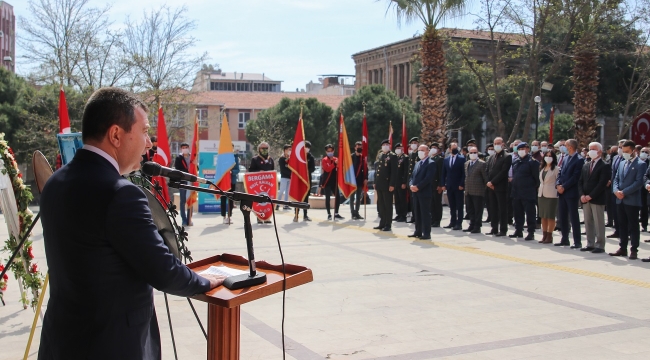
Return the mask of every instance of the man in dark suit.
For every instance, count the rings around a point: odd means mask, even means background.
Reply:
[[[557,246],[569,246],[570,244],[568,235],[570,227],[573,234],[574,245],[570,245],[572,249],[581,249],[581,232],[578,208],[579,193],[577,184],[584,164],[584,159],[577,153],[578,145],[576,139],[570,139],[565,141],[565,146],[569,155],[565,157],[556,182],[556,187],[558,191],[559,205],[559,214],[560,226],[562,234],[561,242],[554,245]]]
[[[627,256],[627,249],[628,239],[631,243],[629,259],[634,260],[638,258],[638,248],[640,240],[639,215],[641,204],[641,189],[644,185],[644,177],[647,170],[647,166],[645,162],[639,160],[635,155],[634,151],[636,144],[632,141],[626,141],[622,147],[622,156],[624,160],[620,165],[613,183],[613,191],[617,198],[617,210],[619,225],[620,238],[619,249],[614,253],[610,253],[611,256]]]
[[[615,155],[611,161],[611,181],[607,184],[609,184],[609,193],[610,193],[608,205],[608,220],[611,224],[614,229],[614,233],[606,237],[609,238],[619,238],[618,213],[617,198],[612,190],[615,177],[620,166],[620,163],[624,161],[622,154],[622,146],[627,140],[623,139],[618,142],[618,146],[612,147],[612,151]]]
[[[310,190],[305,196],[303,202],[308,203],[309,201],[309,197],[311,193],[311,189],[313,186],[312,179],[312,175],[315,170],[315,160],[314,156],[310,153],[311,147],[311,142],[307,140],[305,143],[305,148],[307,155],[307,160],[309,176]],[[308,222],[312,220],[308,215],[308,210],[303,208],[303,220]],[[366,173],[367,175],[367,170]]]
[[[440,227],[440,223],[442,218],[443,205],[442,207],[442,193],[443,191],[440,185],[442,170],[444,159],[443,155],[440,151],[441,147],[439,143],[432,143],[429,151],[429,155],[431,162],[435,163],[436,169],[436,173],[432,181],[432,189],[433,193],[431,203],[432,225],[435,228]]]
[[[488,183],[485,185],[489,188],[488,193],[490,198],[489,203],[491,207],[491,231],[485,235],[506,236],[508,227],[508,201],[507,197],[508,183],[508,173],[512,163],[512,157],[507,154],[504,148],[504,143],[502,137],[497,137],[494,141],[494,146],[495,154],[491,156],[487,164],[487,169]]]
[[[509,235],[513,238],[523,237],[524,221],[524,215],[526,220],[528,234],[525,239],[527,241],[534,240],[534,234],[536,227],[536,203],[539,184],[539,170],[540,166],[538,162],[530,156],[528,143],[522,142],[517,145],[516,151],[518,155],[512,166],[511,199],[512,197],[516,229],[514,234]]]
[[[85,106],[82,123],[84,148],[79,150],[69,164],[53,174],[46,184],[41,197],[41,208],[44,242],[50,277],[50,297],[44,319],[38,359],[161,359],[160,337],[153,301],[153,288],[182,297],[205,292],[221,284],[222,278],[198,276],[173,255],[164,243],[154,224],[147,199],[142,190],[121,176],[139,169],[142,156],[151,145],[148,135],[147,107],[133,95],[118,88],[102,88],[93,93]]]
[[[394,153],[390,151],[390,142],[386,138],[382,143],[382,148],[378,160],[375,176],[375,182],[374,186],[376,191],[377,201],[377,207],[380,219],[380,224],[373,228],[385,231],[391,231],[392,225],[393,193],[398,184],[397,157]]]
[[[175,158],[174,167],[177,170],[184,172],[189,173],[190,155],[190,148],[188,143],[181,143],[180,147],[181,153]],[[183,226],[187,226],[191,224],[188,223],[189,216],[188,211],[190,209],[186,210],[186,206],[187,194],[188,190],[184,189],[179,189],[180,214],[181,216]],[[185,180],[180,182],[184,184],[188,184]]]
[[[414,196],[412,197],[415,220],[415,232],[408,237],[418,237],[423,240],[431,239],[430,233],[431,231],[431,202],[433,194],[435,190],[432,185],[434,177],[437,175],[437,168],[436,163],[430,160],[428,156],[429,150],[428,146],[424,145],[420,145],[418,149],[418,157],[420,160],[415,165],[409,184],[409,188]]]
[[[410,179],[416,162],[419,161],[418,157],[419,137],[412,137],[409,141],[408,156],[409,156],[408,179]],[[414,218],[413,207],[412,201],[408,200],[408,212],[411,212],[411,217],[409,220],[407,217],[407,223],[413,223],[415,222]],[[413,194],[411,192],[408,188],[409,199],[412,199]]]
[[[474,233],[479,233],[482,225],[482,220],[484,205],[484,198],[487,180],[487,176],[486,163],[479,159],[479,153],[477,147],[471,145],[468,149],[469,160],[465,164],[465,189],[467,201],[467,212],[469,216],[470,223],[468,228],[462,231]]]
[[[398,142],[395,146],[395,153],[397,157],[398,169],[397,168],[398,176],[398,183],[394,193],[394,199],[396,216],[392,221],[401,222],[407,222],[406,218],[409,206],[407,196],[408,192],[409,172],[409,163],[410,159],[408,155],[404,154],[402,144]]]
[[[591,161],[585,164],[582,169],[578,186],[580,200],[583,205],[583,210],[587,241],[587,246],[580,251],[590,251],[593,253],[604,253],[604,249],[606,241],[605,234],[605,224],[604,220],[605,206],[609,194],[607,184],[611,180],[610,166],[603,161],[602,156],[603,152],[601,143],[593,142],[589,144],[589,157]]]
[[[441,178],[441,186],[447,193],[451,217],[450,224],[444,228],[451,228],[454,230],[462,230],[463,213],[464,203],[464,192],[465,174],[464,169],[465,157],[459,154],[458,143],[452,142],[449,147],[451,155],[444,160]]]

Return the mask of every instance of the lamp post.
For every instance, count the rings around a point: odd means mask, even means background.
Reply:
[[[536,96],[534,99],[534,100],[537,105],[536,127],[535,130],[535,140],[538,140],[538,132],[539,122],[541,98],[540,96]]]

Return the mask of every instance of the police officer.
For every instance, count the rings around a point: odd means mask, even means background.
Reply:
[[[410,178],[414,169],[415,164],[419,161],[418,157],[419,137],[412,137],[409,142],[409,147],[408,151],[409,159],[408,174],[408,178]],[[413,198],[410,188],[406,190],[410,193],[409,194],[407,205],[407,212],[409,212],[413,215],[413,211],[411,199]],[[408,223],[415,223],[414,216],[411,217]]]
[[[440,177],[442,173],[444,154],[440,150],[440,144],[435,142],[430,145],[429,155],[430,157],[430,162],[434,162],[436,165],[436,175],[433,180],[433,194],[431,206],[432,222],[432,227],[440,227],[443,211],[442,200],[443,194],[442,196],[443,191],[440,185]]]
[[[398,143],[395,147],[395,153],[397,157],[398,171],[397,169],[398,177],[398,185],[394,192],[396,217],[392,220],[398,222],[406,222],[406,218],[408,207],[407,199],[409,176],[409,165],[410,159],[408,155],[404,154],[402,144]]]
[[[380,224],[373,229],[379,229],[383,231],[390,231],[392,224],[393,206],[392,208],[393,193],[398,185],[398,167],[396,154],[390,151],[390,141],[387,139],[381,143],[381,152],[378,159],[375,177],[375,182],[374,186],[376,191],[377,201],[377,207],[380,218]]]

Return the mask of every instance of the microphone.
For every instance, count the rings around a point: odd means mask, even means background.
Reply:
[[[143,173],[149,176],[159,176],[166,177],[174,181],[186,181],[191,183],[198,182],[204,184],[208,184],[207,180],[188,173],[184,172],[174,169],[162,166],[155,162],[145,162],[142,167],[141,170]]]

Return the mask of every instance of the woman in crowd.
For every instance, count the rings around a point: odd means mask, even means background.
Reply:
[[[553,243],[553,239],[552,234],[555,228],[556,221],[556,213],[558,205],[558,195],[555,187],[557,178],[559,173],[559,168],[557,165],[557,158],[554,150],[548,150],[544,155],[544,160],[540,165],[540,185],[538,191],[538,201],[539,213],[542,223],[543,239],[538,242],[545,244],[549,244]]]

